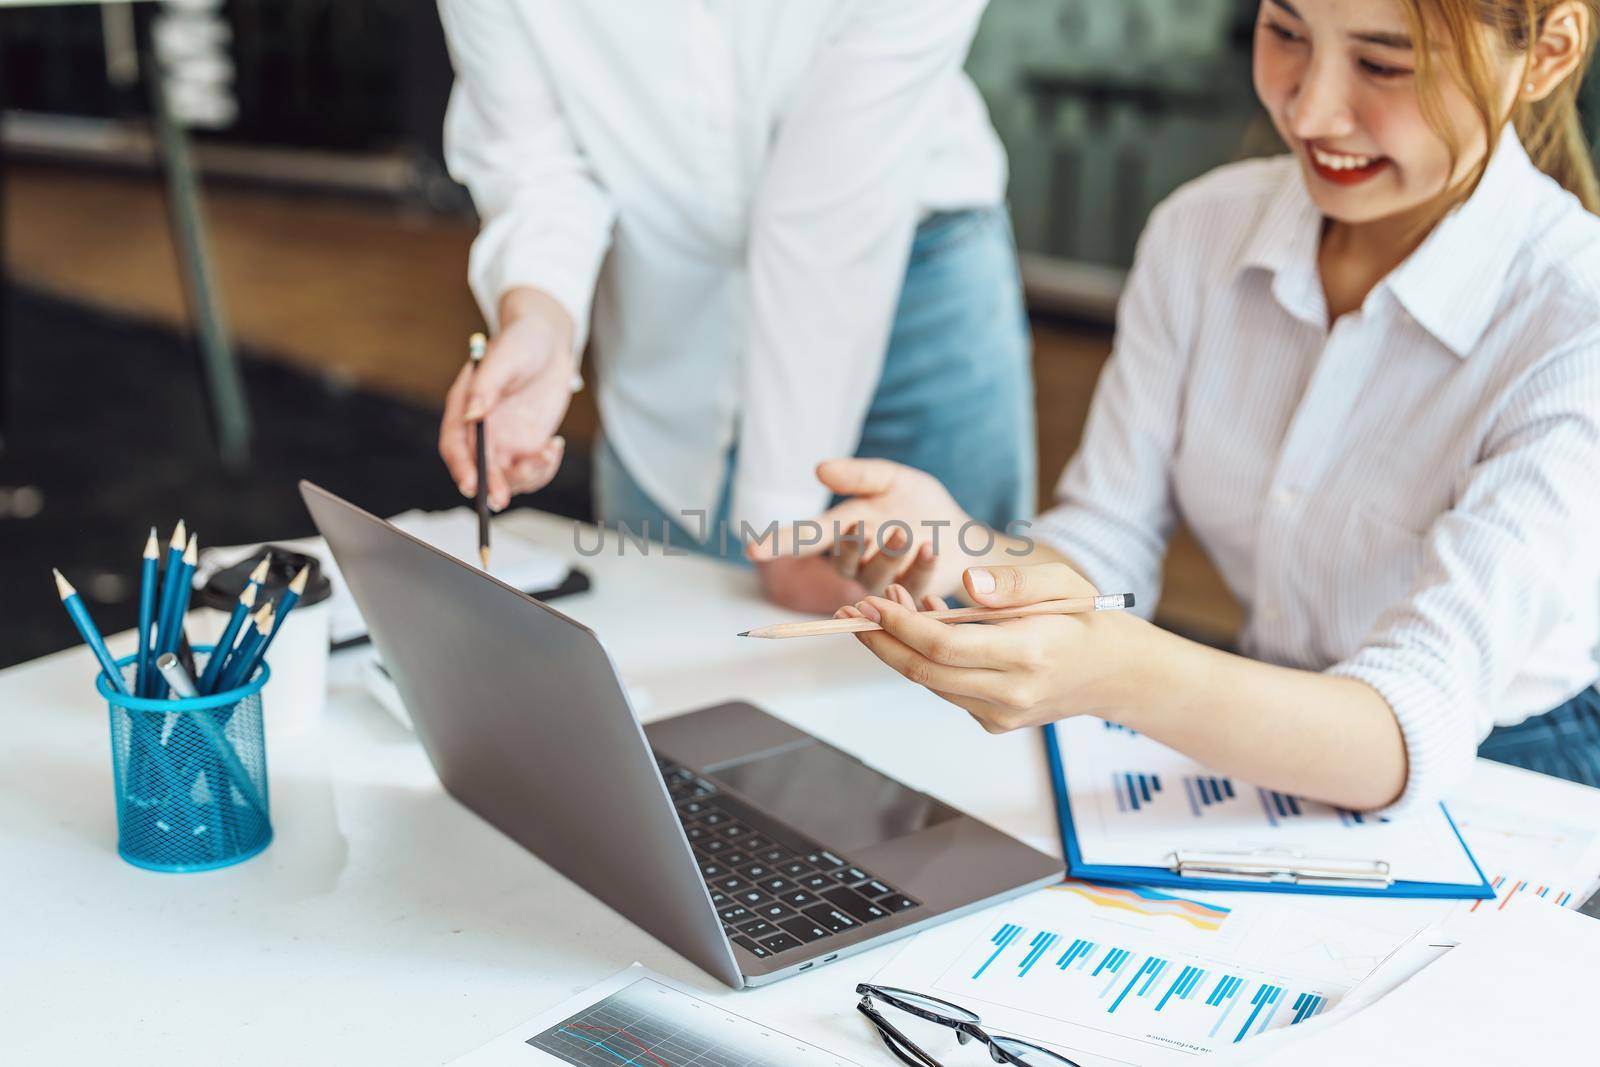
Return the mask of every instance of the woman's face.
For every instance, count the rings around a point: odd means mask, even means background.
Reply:
[[[1452,171],[1450,146],[1424,116],[1417,89],[1415,47],[1399,0],[1262,0],[1256,27],[1253,72],[1256,91],[1283,139],[1299,160],[1311,198],[1326,217],[1354,225],[1399,216],[1423,206],[1470,173],[1485,154],[1487,141],[1481,118],[1451,71],[1447,56],[1434,52],[1431,68],[1444,116],[1456,134],[1459,152]],[[1503,63],[1507,77],[1506,107],[1517,89],[1515,64]]]

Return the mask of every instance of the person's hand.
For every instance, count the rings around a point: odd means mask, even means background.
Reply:
[[[756,563],[755,567],[764,592],[769,600],[788,609],[813,614],[828,615],[844,604],[849,604],[866,597],[867,591],[861,584],[838,573],[826,558],[812,556],[777,558]]]
[[[968,536],[974,547],[987,547],[992,533],[976,525],[938,480],[928,473],[887,460],[850,458],[825,461],[816,468],[819,479],[838,496],[850,497],[814,520],[779,530],[776,537],[752,542],[746,549],[751,559],[760,562],[827,555],[838,575],[878,595],[892,582],[900,582],[916,596],[951,591],[959,585],[963,568],[974,562],[962,550],[959,534],[969,525],[978,531]]]
[[[987,732],[998,733],[1118,707],[1138,681],[1140,657],[1149,627],[1136,617],[1123,612],[1033,617],[989,623],[952,625],[931,619],[918,612],[943,608],[943,602],[933,597],[916,598],[897,585],[886,598],[872,597],[840,610],[835,617],[866,617],[884,629],[855,635],[880,659],[913,682],[966,710]],[[1053,563],[1028,566],[972,568],[965,575],[965,587],[975,603],[984,607],[1008,607],[1098,593],[1088,581],[1065,564]]]
[[[483,419],[487,433],[488,499],[493,510],[505,509],[513,493],[533,492],[549,483],[558,469],[564,453],[565,439],[555,435],[570,402],[573,370],[572,319],[557,301],[537,289],[513,290],[502,303],[502,326],[476,370],[465,364],[448,393],[440,429],[439,452],[461,493],[471,498],[477,491],[474,423]]]

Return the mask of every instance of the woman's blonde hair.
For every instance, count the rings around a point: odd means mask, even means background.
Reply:
[[[1410,20],[1413,40],[1421,43],[1442,32],[1449,47],[1440,50],[1478,112],[1486,133],[1489,153],[1458,187],[1444,191],[1447,204],[1468,196],[1481,177],[1504,124],[1509,118],[1534,164],[1581,200],[1587,209],[1600,215],[1600,184],[1579,115],[1578,99],[1584,75],[1595,50],[1595,30],[1600,17],[1600,0],[1400,0]],[[1524,56],[1539,36],[1551,10],[1565,2],[1576,2],[1588,11],[1581,61],[1570,75],[1539,102],[1519,98],[1508,116],[1500,111],[1501,66],[1491,50],[1496,33],[1506,48]],[[1426,117],[1456,154],[1460,148],[1459,137],[1446,120],[1433,70],[1432,49],[1418,46],[1416,56],[1419,99]],[[1480,32],[1486,25],[1493,33]]]

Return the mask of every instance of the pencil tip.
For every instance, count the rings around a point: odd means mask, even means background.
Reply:
[[[750,637],[750,632],[745,630],[744,632],[740,632],[735,636],[744,637]]]
[[[247,584],[238,601],[248,609],[253,608],[257,595],[257,586],[253,584]]]
[[[144,551],[144,558],[147,560],[153,560],[159,558],[159,544],[157,530],[155,526],[151,526]]]
[[[175,528],[168,546],[175,551],[183,551],[186,546],[187,537],[185,522],[181,518]]]
[[[482,568],[485,572],[490,569],[490,555],[491,551],[488,546],[480,546],[479,552]]]
[[[63,600],[75,594],[75,589],[58,569],[52,567],[52,571],[57,585],[59,595]]]
[[[265,581],[270,567],[270,553],[263,556],[251,573],[249,577],[249,582],[259,585]]]
[[[191,568],[197,566],[198,556],[198,539],[197,534],[190,533],[187,544],[182,558],[185,565]]]
[[[289,590],[298,596],[304,594],[309,578],[309,563],[294,576],[289,585]]]

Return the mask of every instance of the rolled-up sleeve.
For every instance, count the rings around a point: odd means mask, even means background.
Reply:
[[[784,524],[820,511],[829,497],[813,475],[820,460],[854,453],[882,366],[898,293],[906,271],[919,205],[919,187],[940,112],[947,104],[985,4],[982,0],[862,0],[845,6],[780,121],[753,200],[748,248],[749,310],[739,452],[732,502],[733,517],[758,529],[775,520]]]
[[[558,99],[541,65],[533,35],[510,0],[440,0],[439,8],[456,77],[445,119],[444,146],[449,173],[470,190],[482,225],[469,256],[469,284],[487,322],[496,329],[499,300],[510,289],[523,286],[539,288],[557,299],[574,319],[576,349],[580,352],[586,339],[595,282],[610,239],[614,210],[566,123]]]
[[[1388,702],[1402,731],[1408,759],[1408,784],[1390,811],[1402,811],[1439,800],[1466,775],[1511,686],[1538,648],[1582,613],[1595,613],[1600,582],[1600,330],[1538,362],[1504,398],[1479,456],[1453,506],[1433,523],[1426,536],[1421,566],[1407,595],[1380,616],[1360,649],[1327,673],[1365,681]],[[1594,679],[1574,676],[1567,686],[1568,696]]]
[[[1198,302],[1193,272],[1183,270],[1182,258],[1192,253],[1176,230],[1178,216],[1167,204],[1157,208],[1143,232],[1118,308],[1115,347],[1097,385],[1081,445],[1057,485],[1055,506],[1036,519],[1030,536],[1062,552],[1103,592],[1135,592],[1139,613],[1150,618],[1159,599],[1162,560],[1176,519],[1170,477],[1180,429],[1182,400]]]

